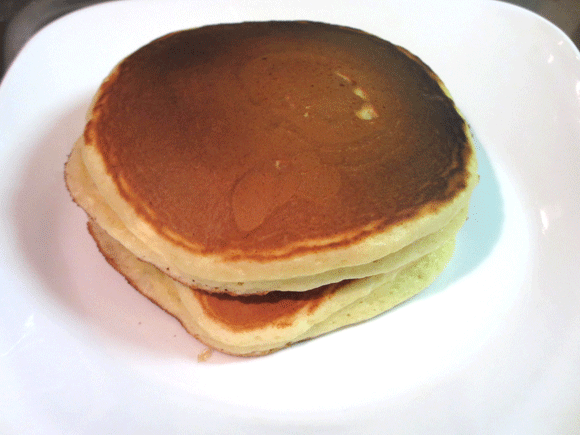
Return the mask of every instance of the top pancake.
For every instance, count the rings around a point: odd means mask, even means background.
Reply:
[[[399,47],[358,30],[311,22],[263,22],[211,26],[174,33],[153,41],[122,61],[101,87],[95,99],[84,134],[83,161],[103,197],[131,232],[179,267],[193,271],[201,278],[220,280],[274,279],[305,275],[376,260],[442,228],[464,207],[477,180],[475,154],[468,128],[438,77],[419,59]]]

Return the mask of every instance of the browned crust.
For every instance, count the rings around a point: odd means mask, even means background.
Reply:
[[[412,72],[421,76],[421,85],[429,87],[430,102],[444,111],[440,134],[449,135],[448,143],[454,146],[444,153],[427,158],[423,163],[415,165],[412,161],[394,162],[388,171],[413,166],[408,174],[401,174],[397,185],[406,188],[403,196],[402,190],[394,192],[378,201],[380,191],[393,180],[386,180],[368,189],[368,194],[353,188],[364,180],[354,181],[351,187],[344,186],[344,180],[353,174],[351,169],[339,167],[343,191],[341,196],[328,201],[322,206],[293,195],[283,204],[269,211],[268,219],[250,230],[239,229],[230,206],[228,189],[234,189],[246,169],[236,176],[239,180],[218,194],[224,196],[224,200],[198,207],[194,204],[214,195],[209,184],[197,193],[178,190],[191,175],[186,169],[177,181],[163,190],[158,189],[161,180],[165,179],[169,169],[174,173],[177,169],[156,154],[160,161],[139,161],[142,152],[126,157],[113,145],[107,145],[112,140],[121,140],[127,150],[127,130],[138,135],[138,125],[131,128],[116,117],[123,111],[127,112],[121,94],[130,96],[131,89],[128,83],[137,76],[131,75],[139,65],[151,65],[151,56],[161,56],[169,63],[188,62],[186,58],[170,58],[163,50],[174,41],[187,41],[187,36],[196,32],[210,33],[215,29],[234,31],[236,25],[207,27],[168,35],[139,50],[120,64],[102,86],[93,111],[93,118],[87,124],[84,135],[85,141],[89,146],[96,146],[105,159],[110,176],[115,180],[120,193],[142,218],[155,227],[158,232],[178,246],[205,254],[219,254],[227,261],[284,259],[309,252],[325,250],[351,245],[372,235],[386,231],[395,224],[416,218],[427,213],[437,213],[438,206],[448,202],[466,187],[466,163],[473,158],[467,126],[435,73],[418,58],[406,50],[361,31],[344,27],[340,29],[365,38],[389,50],[401,53],[420,68]],[[422,186],[412,195],[409,182],[413,176],[424,173],[437,158],[445,159],[447,167],[436,169],[437,175],[425,175]],[[160,135],[172,137],[163,147],[176,146],[171,153],[180,154],[180,145],[174,145],[184,138],[172,130],[166,130]],[[314,34],[327,26],[321,23],[300,22]],[[147,168],[158,164],[157,169],[150,174],[151,179],[141,178],[142,171],[134,168]],[[165,105],[153,94],[146,97],[152,99],[147,108]],[[180,69],[169,69],[166,73],[176,75],[179,80],[185,79]],[[155,111],[148,115],[153,121],[164,111]],[[245,26],[276,25],[272,23],[244,23]],[[139,99],[144,100],[143,92],[153,90],[145,87],[139,90]],[[394,174],[381,169],[380,179]],[[341,154],[332,151],[327,158],[333,159]],[[123,110],[111,111],[111,104],[116,104]],[[157,65],[153,74],[160,74],[161,66]],[[138,107],[131,113],[145,113]],[[192,119],[179,125],[193,125]],[[419,159],[426,149],[413,156]],[[367,208],[374,200],[376,209]],[[152,82],[151,77],[138,85]],[[176,113],[168,106],[166,112]],[[361,198],[357,204],[351,198]],[[325,212],[316,214],[326,206]]]

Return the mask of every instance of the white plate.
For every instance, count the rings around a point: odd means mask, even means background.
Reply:
[[[68,15],[45,28],[25,46],[0,85],[0,432],[4,434],[203,433],[300,434],[379,433],[577,433],[580,427],[580,274],[578,270],[580,238],[580,54],[564,34],[543,19],[516,7],[490,1],[344,2],[323,3],[218,1],[197,4],[159,0],[102,4]],[[214,23],[264,19],[311,19],[349,25],[366,30],[409,48],[441,75],[476,134],[482,179],[473,197],[470,219],[461,233],[456,256],[442,276],[424,293],[378,318],[263,358],[241,359],[215,354],[205,363],[196,359],[205,348],[181,329],[178,323],[133,290],[103,260],[85,229],[85,215],[70,201],[63,183],[62,167],[70,148],[83,129],[84,113],[99,83],[120,59],[155,37],[176,29]]]

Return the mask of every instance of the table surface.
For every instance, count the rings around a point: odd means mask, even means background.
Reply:
[[[65,14],[88,5],[99,3],[106,0],[1,0],[0,5],[0,36],[2,40],[0,62],[0,79],[23,45],[41,28],[55,19]],[[575,44],[580,48],[580,3],[576,0],[503,0],[532,10],[555,24],[571,37]]]

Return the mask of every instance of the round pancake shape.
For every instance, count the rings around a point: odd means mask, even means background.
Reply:
[[[174,33],[153,41],[122,61],[102,84],[91,108],[79,152],[89,178],[122,227],[118,240],[127,247],[135,239],[153,253],[149,260],[161,269],[172,265],[175,275],[210,282],[278,281],[322,274],[335,269],[354,267],[377,261],[445,227],[468,205],[470,194],[477,182],[475,151],[468,127],[441,81],[423,62],[405,50],[379,38],[354,29],[313,22],[258,22],[210,26]]]

